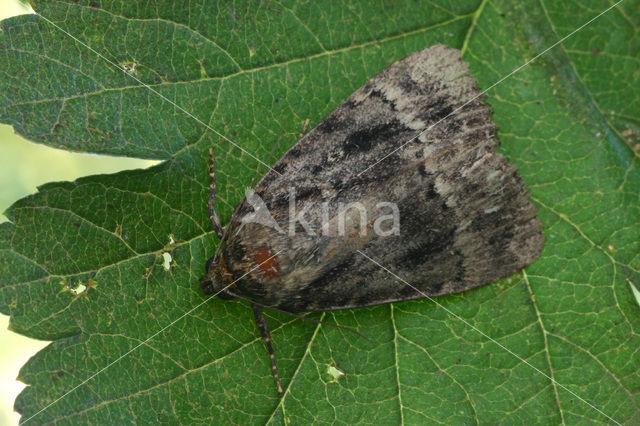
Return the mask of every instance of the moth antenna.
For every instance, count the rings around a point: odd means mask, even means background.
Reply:
[[[376,343],[356,330],[352,328],[333,323],[318,320],[306,317],[302,315],[297,314],[259,303],[252,300],[243,296],[238,295],[227,291],[228,295],[238,299],[246,301],[254,305],[267,309],[279,312],[302,320],[315,323],[324,325],[348,331],[357,335],[361,337],[371,343]]]
[[[263,315],[261,310],[259,306],[255,304],[252,304],[252,309],[253,307],[255,321],[257,325],[261,332],[262,336],[267,348],[271,362],[273,376],[277,387],[278,393],[282,394],[284,392],[280,382],[275,355],[273,347],[271,343],[271,337],[266,320]]]
[[[210,187],[210,191],[208,203],[208,209],[209,217],[211,224],[212,228],[217,235],[220,240],[223,234],[222,229],[221,221],[219,216],[215,208],[215,202],[217,190],[216,184],[215,167],[214,149],[212,146],[209,150],[209,165]]]

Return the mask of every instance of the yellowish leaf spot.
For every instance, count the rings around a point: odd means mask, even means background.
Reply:
[[[83,293],[87,290],[87,286],[85,284],[81,283],[80,283],[74,288],[69,288],[70,291],[76,295],[82,294]]]
[[[122,63],[121,66],[124,71],[129,74],[136,74],[136,69],[138,65],[136,62],[128,62],[126,63]]]
[[[164,252],[162,255],[164,261],[163,262],[163,268],[167,271],[169,271],[171,267],[171,263],[173,259],[171,254],[167,252]]]
[[[345,375],[345,373],[337,368],[335,365],[329,365],[327,370],[328,374],[332,377],[332,381],[338,381],[339,378]]]

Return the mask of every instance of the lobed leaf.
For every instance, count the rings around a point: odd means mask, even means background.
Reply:
[[[225,222],[248,186],[276,145],[276,157],[294,143],[305,120],[317,123],[349,94],[386,65],[438,41],[461,49],[481,87],[485,89],[611,5],[603,0],[525,3],[491,0],[410,2],[364,1],[132,2],[123,0],[33,1],[33,9],[100,53],[100,57],[35,14],[0,22],[0,120],[31,140],[63,149],[165,160],[155,167],[44,185],[38,193],[17,202],[6,212],[11,222],[0,224],[0,312],[11,316],[11,329],[27,336],[55,341],[25,364],[19,378],[28,385],[16,402],[16,410],[39,423],[265,423],[574,423],[615,421],[632,424],[640,422],[640,316],[629,282],[638,285],[640,274],[640,174],[638,170],[640,98],[638,0],[626,0],[488,92],[505,155],[516,163],[538,207],[548,241],[539,260],[511,278],[458,295],[441,298],[437,301],[521,357],[516,358],[428,300],[313,316],[358,329],[374,343],[336,329],[272,313],[269,317],[286,394],[276,394],[266,353],[245,302],[213,300],[166,327],[205,300],[196,284],[217,244],[207,220],[208,177],[206,152],[215,145],[218,171],[218,208]],[[239,145],[227,143],[175,106],[180,106]],[[39,411],[117,359],[113,365],[43,411]],[[163,268],[164,253],[172,255],[170,269]],[[119,360],[162,328],[160,334]]]

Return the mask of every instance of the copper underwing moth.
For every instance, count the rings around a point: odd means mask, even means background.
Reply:
[[[455,293],[484,285],[508,276],[535,261],[544,245],[541,222],[515,167],[496,151],[498,144],[491,108],[486,104],[458,49],[436,44],[390,65],[350,96],[282,156],[240,203],[223,231],[212,203],[215,198],[215,172],[211,167],[212,184],[209,205],[212,225],[222,238],[217,252],[208,262],[200,284],[205,294],[217,293],[226,298],[240,297],[252,301],[256,320],[267,345],[278,390],[282,392],[268,329],[259,307],[272,307],[290,313],[348,309]],[[411,286],[399,281],[367,256],[407,280]]]

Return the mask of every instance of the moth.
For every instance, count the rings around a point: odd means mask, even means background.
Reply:
[[[390,65],[347,98],[336,109],[286,151],[239,204],[223,231],[213,204],[215,197],[215,175],[212,160],[209,208],[212,225],[222,240],[216,253],[206,264],[206,275],[199,281],[204,293],[252,301],[257,324],[267,345],[278,390],[282,392],[267,324],[259,308],[268,307],[292,313],[348,309],[457,293],[509,276],[537,259],[544,243],[542,225],[516,168],[497,152],[498,141],[490,110],[458,49],[436,44]],[[399,281],[379,264],[406,280],[411,286]]]

